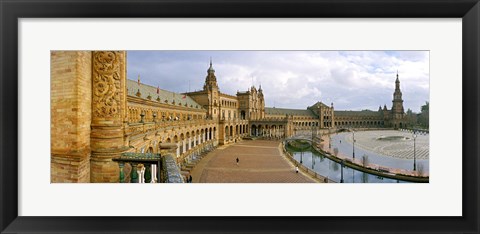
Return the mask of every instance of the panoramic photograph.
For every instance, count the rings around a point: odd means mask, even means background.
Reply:
[[[429,183],[429,102],[430,90],[429,51],[230,51],[224,50],[134,51],[51,51],[51,138],[50,183]]]

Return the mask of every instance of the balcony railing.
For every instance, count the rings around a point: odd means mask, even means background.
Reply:
[[[248,120],[243,119],[239,118],[221,118],[219,122],[222,124],[243,124],[248,123]]]
[[[145,133],[154,130],[162,129],[170,127],[179,128],[183,127],[200,126],[204,126],[209,124],[213,124],[216,122],[213,120],[189,120],[183,121],[177,120],[179,121],[163,121],[139,123],[129,123],[126,132],[128,135],[132,134]]]
[[[119,183],[157,183],[162,180],[161,175],[161,162],[162,158],[160,154],[146,153],[123,153],[120,158],[113,159],[118,162],[120,170],[119,177]],[[129,173],[129,180],[126,180],[125,169],[126,164],[128,164],[132,167]]]

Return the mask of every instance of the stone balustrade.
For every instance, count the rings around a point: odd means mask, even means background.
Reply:
[[[159,183],[161,180],[161,170],[162,166],[161,162],[162,158],[160,154],[146,153],[122,153],[121,157],[112,160],[118,162],[119,170],[119,183]]]
[[[187,128],[192,127],[205,126],[211,124],[215,124],[215,120],[189,120],[185,121],[165,121],[138,123],[129,123],[125,129],[126,135],[134,135],[138,134],[145,133],[156,130],[163,130],[166,128]]]

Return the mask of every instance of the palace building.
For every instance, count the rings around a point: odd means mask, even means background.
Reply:
[[[221,93],[211,60],[208,68],[203,88],[199,91],[183,93],[170,92],[141,82],[140,77],[135,80],[127,79],[126,72],[127,53],[122,51],[54,51],[51,54],[51,182],[118,182],[121,168],[117,159],[123,155],[132,154],[163,154],[167,148],[173,155],[174,163],[180,168],[200,151],[243,140],[264,137],[280,139],[294,135],[298,131],[315,129],[320,130],[332,130],[344,128],[402,128],[407,127],[399,78],[397,73],[391,110],[387,109],[386,104],[375,111],[368,110],[356,111],[335,110],[333,102],[328,105],[318,102],[303,109],[293,109],[265,107],[265,97],[262,88],[253,86],[248,90],[231,94]]]

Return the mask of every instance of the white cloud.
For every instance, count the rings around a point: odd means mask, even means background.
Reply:
[[[353,110],[368,109],[377,110],[379,105],[387,104],[390,109],[397,68],[399,72],[405,108],[419,111],[424,102],[429,100],[429,51],[139,51],[129,52],[128,59],[128,74],[131,79],[136,79],[136,73],[141,74],[143,82],[169,90],[180,92],[187,91],[189,82],[191,91],[201,89],[208,69],[209,57],[213,57],[213,64],[221,91],[230,94],[246,90],[253,84],[257,87],[261,84],[264,91],[267,105],[279,107],[304,109],[319,100],[327,104],[334,101],[336,109],[349,109]]]

